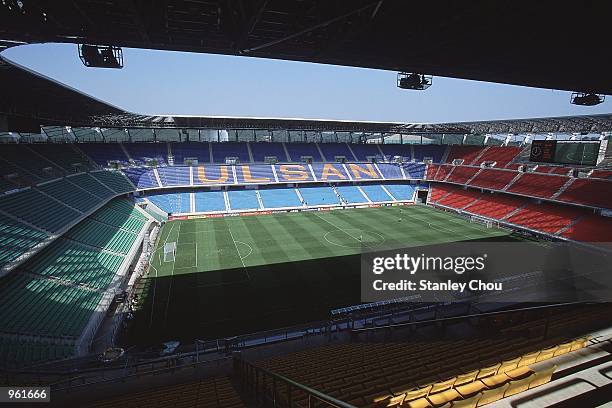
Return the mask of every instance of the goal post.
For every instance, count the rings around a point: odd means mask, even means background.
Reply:
[[[164,253],[164,262],[172,262],[175,260],[176,250],[176,242],[166,242],[164,245],[163,249]]]
[[[492,227],[499,223],[496,223],[489,219],[477,216],[470,216],[470,222],[473,223],[478,223],[484,225],[488,228],[494,228]]]

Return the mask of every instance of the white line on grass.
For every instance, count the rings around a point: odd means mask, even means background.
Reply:
[[[167,303],[165,311],[164,321],[165,325],[167,322],[167,318],[170,300],[171,300],[171,294],[173,282],[174,279],[173,279],[175,267],[177,257],[178,249],[178,242],[180,238],[180,230],[183,222],[181,221],[178,228],[177,236],[176,240],[177,244],[175,250],[175,254],[173,262],[172,270],[170,278],[170,282],[167,300]]]
[[[360,240],[349,233],[344,229],[341,228],[337,226],[333,223],[331,221],[327,220],[319,215],[315,212],[314,215],[323,220],[334,227],[335,228],[345,233],[352,238],[359,242],[360,242]]]
[[[155,268],[151,263],[150,266],[151,268],[152,266],[155,271],[155,277],[153,289],[153,294],[151,303],[152,307],[151,306],[150,327],[151,327],[153,320],[153,316],[154,310],[156,289],[158,274],[157,268]],[[172,231],[175,224],[173,223],[172,222],[170,229],[170,230],[164,241],[164,246],[167,241]],[[156,251],[158,251],[159,266],[161,267],[162,262],[161,259],[161,255],[158,248]]]
[[[246,267],[244,261],[243,257],[242,257],[238,248],[237,243],[233,236],[233,234],[230,228],[228,228],[228,230],[232,239],[238,255],[241,261],[242,265],[244,269],[248,279],[250,280],[250,276]]]

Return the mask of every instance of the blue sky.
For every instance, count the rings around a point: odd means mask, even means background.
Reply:
[[[125,67],[121,70],[86,68],[80,63],[75,44],[39,44],[7,49],[3,56],[93,96],[130,111],[147,114],[176,114],[212,116],[289,117],[353,120],[409,122],[439,122],[607,113],[612,112],[612,97],[597,107],[582,107],[570,105],[570,92],[549,90],[435,77],[432,87],[422,92],[397,89],[395,72],[285,61],[176,52],[124,49]]]

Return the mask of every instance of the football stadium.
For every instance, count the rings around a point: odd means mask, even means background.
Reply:
[[[595,407],[612,402],[612,113],[588,113],[612,91],[605,55],[609,48],[609,7],[594,2],[570,7],[556,3],[436,2],[424,4],[378,0],[168,1],[160,2],[75,0],[71,2],[6,1],[0,7],[0,406],[117,407],[340,407]],[[436,76],[568,91],[580,114],[434,123],[226,116],[150,115],[124,110],[11,60],[6,52],[36,43],[69,43],[86,69],[119,71],[130,63],[122,48],[227,55],[393,71],[401,92],[428,92]],[[572,20],[569,29],[558,22]]]

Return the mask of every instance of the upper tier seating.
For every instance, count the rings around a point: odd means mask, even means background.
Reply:
[[[394,198],[399,201],[410,201],[414,200],[415,191],[415,187],[411,185],[405,184],[385,184],[385,188],[389,191]]]
[[[380,151],[377,146],[378,145],[372,144],[350,144],[351,149],[357,158],[357,160],[363,162],[367,162],[369,157],[373,157],[380,158],[382,155]]]
[[[372,202],[384,202],[393,201],[393,197],[392,197],[383,189],[381,185],[377,184],[370,184],[368,185],[361,185],[361,189]]]
[[[502,219],[512,212],[525,204],[529,200],[526,198],[507,194],[493,193],[483,193],[479,198],[479,200],[466,207],[465,210],[475,214],[495,219]]]
[[[357,186],[345,185],[341,185],[336,187],[336,189],[340,195],[346,202],[350,204],[367,203],[368,201],[366,197],[361,192]]]
[[[453,163],[453,160],[458,159],[463,159],[463,165],[468,165],[472,164],[485,148],[481,146],[467,145],[454,145],[450,147],[450,150],[445,163]]]
[[[259,192],[264,208],[273,208],[296,207],[300,207],[301,203],[299,198],[293,188],[289,188],[285,189],[281,188],[277,188],[275,189],[260,189]]]
[[[181,166],[185,164],[185,158],[197,158],[198,164],[203,163],[210,163],[210,146],[208,142],[181,142],[179,143],[175,142],[170,145],[172,155],[174,158],[174,165]]]
[[[255,190],[238,190],[234,191],[228,191],[227,194],[229,201],[231,210],[254,210],[259,209],[259,203],[256,194]]]
[[[121,169],[138,189],[156,188],[160,187],[154,174],[153,169],[148,168],[144,167],[130,167],[130,168]]]
[[[282,143],[278,142],[249,142],[254,162],[265,162],[265,157],[276,157],[278,162],[287,162],[288,160]]]
[[[34,179],[48,179],[60,177],[65,174],[65,170],[37,154],[26,145],[14,144],[2,144],[2,148],[0,148],[0,158],[17,168],[22,169],[19,173],[30,176]]]
[[[411,160],[413,154],[412,145],[408,144],[382,144],[378,147],[380,147],[386,157],[391,158],[398,156],[406,158],[407,160]]]
[[[27,340],[11,338],[4,338],[0,337],[0,361],[4,362],[6,366],[18,366],[24,364],[29,365],[36,362],[43,361],[47,361],[64,359],[72,356],[74,349],[73,345],[69,344],[54,344],[47,341],[42,341],[34,342]]]
[[[5,161],[0,158],[0,193],[13,190],[22,187],[33,185],[35,180],[40,180],[39,178],[19,168],[12,164]]]
[[[557,198],[558,200],[567,202],[587,205],[604,208],[608,208],[612,209],[612,181],[589,179],[581,179],[576,178]]]
[[[310,182],[315,181],[308,165],[306,164],[279,164],[274,166],[279,182]]]
[[[198,166],[193,169],[193,181],[194,185],[221,184],[234,184],[234,174],[231,166],[220,165],[208,165],[206,166]]]
[[[73,143],[55,144],[51,143],[28,144],[28,148],[35,152],[40,156],[44,157],[60,167],[67,173],[80,172],[89,169],[89,159],[81,152],[76,149]]]
[[[102,199],[88,192],[84,191],[75,184],[69,182],[70,178],[66,178],[64,179],[60,179],[37,186],[37,189],[50,196],[66,204],[71,207],[83,212],[87,212],[96,206],[102,203]]]
[[[340,203],[339,198],[331,187],[323,186],[319,187],[300,187],[299,190],[307,206],[330,205],[339,205]]]
[[[485,168],[469,183],[472,186],[480,187],[495,190],[501,190],[507,185],[516,177],[518,173],[514,171],[509,171]]]
[[[163,193],[148,195],[147,199],[161,210],[169,214],[184,213],[191,213],[191,208],[190,193]]]
[[[67,180],[83,189],[92,194],[105,199],[109,198],[115,195],[116,193],[100,181],[93,177],[91,173],[80,173],[80,174],[68,176]]]
[[[91,159],[100,166],[106,167],[109,161],[117,161],[121,163],[128,163],[128,159],[119,143],[78,143],[78,148],[86,154]]]
[[[127,254],[138,236],[136,234],[120,228],[114,227],[90,218],[77,225],[68,232],[65,236],[71,239],[91,246],[121,254]]]
[[[481,170],[479,167],[455,166],[454,168],[446,180],[447,182],[451,182],[460,184],[464,184],[474,176],[477,172]]]
[[[112,226],[126,230],[138,234],[148,219],[139,212],[129,200],[125,199],[117,199],[110,202],[105,206],[91,215],[91,218]]]
[[[212,149],[214,163],[225,164],[228,157],[237,157],[241,163],[247,163],[251,162],[246,144],[241,142],[218,142],[210,144]]]
[[[402,165],[405,172],[406,178],[415,179],[423,179],[425,176],[425,170],[426,166],[422,163],[406,163]]]
[[[276,183],[272,169],[272,166],[268,164],[251,164],[249,165],[239,165],[235,166],[237,181],[238,179],[238,183]]]
[[[319,151],[314,143],[285,143],[285,147],[286,147],[290,157],[291,162],[302,162],[301,157],[306,156],[310,156],[314,162],[320,162],[324,161],[321,157]]]
[[[165,142],[153,142],[149,143],[123,143],[123,146],[134,161],[141,164],[145,163],[147,159],[157,160],[158,164],[163,164],[167,162],[168,154],[168,144]]]
[[[375,166],[371,163],[348,163],[345,165],[352,179],[356,181],[367,180],[382,180],[382,175],[377,171]]]
[[[29,189],[16,193],[0,196],[0,209],[38,227],[50,232],[57,232],[73,221],[78,219],[80,215],[78,212],[46,196],[40,192],[34,189]]]
[[[560,235],[575,240],[596,243],[602,243],[612,250],[612,217],[606,217],[598,216],[591,214],[585,214],[578,220],[579,221],[567,229]]]
[[[0,268],[10,262],[14,260],[28,251],[48,238],[47,234],[0,213]]]
[[[134,187],[123,173],[116,171],[95,171],[95,172],[88,173],[108,187],[116,193],[122,194],[134,191]]]
[[[400,166],[396,165],[397,164],[378,163],[377,166],[381,173],[385,179],[403,179],[403,178]],[[403,165],[405,173],[408,178],[415,178],[412,177],[414,173],[411,174],[410,172],[419,172],[415,167],[407,167],[415,163],[411,163],[406,165]]]
[[[431,144],[429,145],[413,145],[414,155],[414,159],[417,161],[422,161],[430,157],[434,163],[440,163],[444,154],[446,150],[447,146],[441,145],[435,145]]]
[[[224,194],[222,191],[211,191],[201,192],[199,191],[194,193],[195,197],[195,211],[198,212],[225,211],[226,211],[226,207],[225,203]]]
[[[514,159],[521,151],[521,147],[507,146],[489,146],[480,157],[479,157],[472,163],[475,165],[479,165],[484,162],[496,162],[496,167],[504,167]]]
[[[346,143],[319,143],[319,146],[322,152],[324,157],[327,162],[335,162],[337,156],[342,156],[348,161],[356,161],[353,155],[349,149]]]
[[[157,169],[158,174],[163,186],[183,186],[190,185],[190,167],[184,167],[161,167]]]
[[[534,172],[541,173],[554,174],[558,174],[567,176],[572,169],[567,167],[559,166],[538,165]]]
[[[437,166],[437,170],[434,177],[434,180],[442,181],[445,180],[449,173],[453,170],[454,166],[446,164],[442,164],[442,165]]]
[[[349,180],[349,177],[342,164],[338,163],[313,163],[311,166],[315,175],[315,176],[318,181],[328,181]]]
[[[526,206],[507,219],[508,222],[526,227],[531,229],[545,232],[551,234],[555,234],[561,229],[567,226],[585,212],[581,209],[575,207],[563,206],[547,203],[536,204],[534,203]]]
[[[552,175],[546,175],[531,173],[523,173],[511,186],[507,188],[507,191],[536,197],[549,198],[553,195],[568,181],[568,177]]]
[[[102,293],[73,286],[67,286],[52,280],[35,278],[22,274],[14,273],[0,280],[0,326],[5,333],[28,334],[38,336],[57,336],[78,337],[81,333],[102,297]]]

